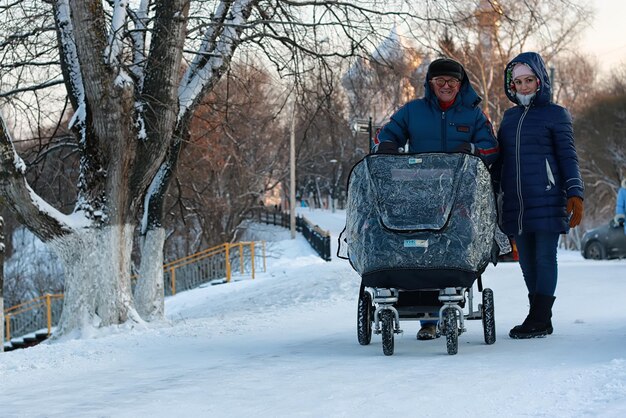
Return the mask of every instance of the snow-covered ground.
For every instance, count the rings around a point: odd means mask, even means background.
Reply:
[[[472,417],[534,416],[555,417],[599,416],[604,417],[626,417],[626,313],[622,299],[626,291],[626,261],[589,261],[572,252],[559,252],[560,272],[553,321],[555,333],[545,339],[511,340],[507,331],[521,321],[527,312],[527,297],[518,263],[504,263],[489,267],[483,277],[484,285],[494,290],[497,336],[495,345],[485,346],[480,321],[467,321],[468,331],[459,337],[459,354],[448,356],[444,338],[431,341],[416,341],[418,322],[402,321],[404,334],[396,337],[394,356],[383,356],[379,335],[366,347],[356,341],[356,298],[359,280],[346,261],[335,259],[327,263],[318,258],[301,236],[291,241],[287,231],[273,227],[259,227],[255,235],[277,239],[269,245],[268,269],[256,279],[200,288],[174,296],[166,301],[167,321],[145,327],[104,329],[89,339],[62,341],[0,354],[0,416],[5,417]],[[302,215],[337,236],[343,225],[343,212],[304,211]]]

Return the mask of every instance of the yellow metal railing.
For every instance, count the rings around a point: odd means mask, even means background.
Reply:
[[[48,336],[51,332],[52,326],[52,305],[53,301],[63,299],[63,294],[46,294],[42,296],[14,306],[9,308],[4,311],[5,323],[5,338],[7,341],[11,339],[12,326],[11,325],[14,320],[21,314],[45,307],[45,327],[47,328]],[[40,323],[36,323],[35,328],[39,329],[44,327]]]
[[[225,243],[167,263],[163,265],[164,275],[168,275],[171,283],[171,295],[176,294],[177,278],[177,270],[183,270],[186,266],[199,265],[209,260],[222,256],[224,270],[217,269],[210,271],[212,269],[204,269],[203,272],[219,276],[223,270],[226,282],[230,282],[233,275],[233,263],[237,265],[238,273],[243,276],[246,272],[246,259],[249,259],[249,273],[254,280],[256,269],[255,246],[261,245],[262,270],[266,272],[265,240],[260,243],[250,242]],[[27,333],[46,328],[49,336],[53,325],[53,309],[55,302],[63,299],[64,294],[48,294],[8,308],[4,310],[5,341],[9,341],[14,327],[11,323],[19,323],[21,328],[29,327]],[[201,279],[185,284],[183,291],[200,283]],[[133,276],[130,280],[136,280],[137,276]],[[40,323],[45,317],[45,324]],[[204,282],[210,281],[205,278]],[[24,314],[30,313],[29,317]],[[45,307],[45,312],[41,309]]]

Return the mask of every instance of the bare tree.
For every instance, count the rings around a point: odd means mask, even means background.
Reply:
[[[181,152],[177,177],[168,199],[167,223],[178,229],[172,238],[186,236],[187,251],[197,251],[200,246],[214,245],[233,240],[240,224],[250,210],[259,207],[265,192],[275,187],[286,174],[285,139],[283,135],[283,126],[278,119],[286,94],[268,72],[256,63],[250,61],[233,64],[226,75],[198,108],[191,124],[190,141]]]
[[[460,1],[455,3],[451,11],[456,17],[456,25],[435,25],[429,33],[420,39],[428,39],[424,43],[434,55],[441,53],[456,59],[463,63],[474,86],[483,99],[482,108],[497,126],[504,111],[510,107],[510,103],[503,93],[503,71],[507,62],[520,52],[532,50],[541,54],[550,68],[556,65],[556,59],[572,55],[575,51],[577,37],[591,22],[593,15],[584,2],[567,0],[530,0],[521,2],[513,0],[482,0],[478,1]],[[575,75],[561,73],[558,81],[574,79]],[[414,33],[424,33],[418,27]]]
[[[575,130],[577,134],[577,147],[581,158],[581,173],[585,182],[586,194],[585,198],[586,216],[590,222],[604,221],[614,214],[616,196],[621,180],[626,177],[626,94],[608,91],[589,102],[587,109],[575,119]]]
[[[25,165],[15,150],[7,124],[2,120],[0,132],[0,172],[3,178],[0,191],[7,205],[36,236],[56,250],[64,264],[66,274],[64,308],[58,331],[59,335],[88,326],[103,326],[163,316],[163,278],[161,269],[165,234],[162,225],[166,192],[178,163],[180,149],[190,138],[190,123],[195,110],[223,76],[239,46],[246,43],[251,50],[263,55],[285,76],[308,71],[299,65],[306,54],[326,61],[353,56],[368,50],[389,28],[390,16],[399,21],[419,19],[426,22],[445,19],[417,16],[422,4],[395,2],[398,12],[384,12],[386,1],[354,2],[319,1],[311,2],[244,0],[145,0],[130,2],[123,0],[15,0],[0,7],[0,17],[5,35],[0,45],[3,53],[1,97],[30,106],[51,86],[64,87],[73,111],[70,125],[80,157],[78,189],[73,212],[66,216],[35,193],[25,180]],[[133,299],[130,284],[131,251],[136,226],[141,232],[140,280]],[[14,128],[24,121],[18,112],[10,119]]]

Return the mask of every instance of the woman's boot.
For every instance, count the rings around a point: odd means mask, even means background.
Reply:
[[[547,332],[549,336],[550,335],[553,333],[553,327],[550,319],[548,322]],[[533,293],[529,293],[528,296],[529,302],[529,306],[533,304],[532,303],[534,295]]]
[[[511,338],[518,339],[524,339],[540,337],[546,337],[549,333],[549,327],[552,328],[551,325],[552,307],[556,297],[536,293],[532,299],[529,314],[522,324],[517,326],[510,330],[509,335]]]

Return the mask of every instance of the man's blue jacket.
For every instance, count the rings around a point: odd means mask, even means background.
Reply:
[[[427,152],[454,152],[462,143],[469,143],[474,144],[477,154],[490,165],[497,158],[498,152],[498,144],[490,122],[479,106],[481,99],[473,89],[465,72],[459,92],[453,105],[444,112],[440,106],[438,99],[432,90],[428,81],[425,82],[425,96],[407,103],[391,116],[390,121],[382,128],[377,137],[380,142],[394,142],[398,148],[404,147],[408,139],[410,153]]]

